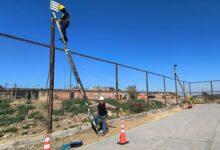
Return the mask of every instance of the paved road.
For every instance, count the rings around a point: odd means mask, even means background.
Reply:
[[[126,131],[126,135],[130,143],[122,146],[116,144],[119,140],[119,135],[112,137],[106,139],[102,141],[96,143],[81,147],[80,150],[220,150],[220,105],[216,104],[206,104],[204,105],[198,105],[192,109],[183,111],[178,113],[174,115],[160,120],[145,124],[136,128]]]

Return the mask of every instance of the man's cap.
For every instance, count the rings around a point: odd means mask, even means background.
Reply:
[[[102,96],[100,96],[99,99],[99,101],[104,101],[104,97]]]

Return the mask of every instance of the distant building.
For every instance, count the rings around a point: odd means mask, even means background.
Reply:
[[[3,96],[8,98],[17,99],[28,99],[32,100],[45,99],[45,101],[48,97],[48,90],[44,89],[38,89],[18,88],[12,88],[4,89],[4,87],[0,87],[0,94],[1,98]],[[117,99],[116,95],[116,91],[114,87],[95,87],[88,90],[87,88],[85,91],[88,98],[89,99],[97,99],[101,96],[103,96],[107,99]],[[77,88],[73,88],[71,91],[62,89],[55,89],[54,92],[54,98],[57,99],[63,100],[71,98],[71,99],[78,98],[82,98],[82,96],[81,91]],[[161,92],[149,92],[149,98],[154,99],[161,100],[165,99],[165,94]],[[123,100],[127,100],[129,99],[129,95],[130,94],[125,91],[119,90],[118,93],[118,99]],[[142,91],[143,92],[137,92],[137,97],[138,99],[147,100],[147,97],[146,92]],[[170,92],[166,93],[166,98],[169,99],[174,99],[176,98],[174,93],[171,92],[169,93]]]

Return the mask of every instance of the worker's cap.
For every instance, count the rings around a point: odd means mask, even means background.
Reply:
[[[100,96],[99,99],[99,101],[104,101],[104,97],[102,96]]]
[[[64,5],[60,4],[59,6],[59,10],[61,10],[65,8]]]

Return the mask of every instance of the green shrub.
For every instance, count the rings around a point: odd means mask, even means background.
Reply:
[[[0,126],[6,126],[14,123],[15,121],[14,117],[2,116],[0,116]]]
[[[76,100],[66,100],[62,102],[62,110],[69,113],[77,114],[82,113],[86,113],[87,111],[86,112],[86,107],[83,100],[79,99],[74,99]]]
[[[12,114],[16,111],[12,108],[3,108],[5,109],[0,109],[0,115],[7,115]]]
[[[11,124],[20,122],[24,120],[25,119],[25,115],[21,114],[16,115],[15,117],[5,116],[7,115],[1,116],[0,117],[0,126],[6,126],[11,125]]]
[[[32,101],[28,100],[24,103],[27,104],[32,104]]]
[[[147,102],[146,102],[143,100],[139,100],[133,99],[135,100],[129,100],[125,103],[123,103],[122,108],[124,111],[127,111],[131,113],[140,113],[146,111],[147,111]]]
[[[156,109],[160,109],[164,107],[164,103],[160,101],[155,100],[151,100],[153,101],[150,101],[149,106],[150,104],[150,108],[151,110]]]
[[[12,101],[8,99],[4,99],[0,100],[0,106],[1,110],[2,108],[6,108],[10,107],[10,104]]]
[[[11,132],[12,133],[16,133],[18,129],[15,127],[10,127],[5,130],[3,131],[6,133]]]
[[[38,108],[37,107],[30,104],[27,104],[28,109],[31,110]]]
[[[77,98],[70,101],[73,101],[74,104],[77,104],[84,105],[84,100],[82,99]]]
[[[19,114],[14,117],[13,116],[14,122],[15,123],[20,122],[24,120],[25,119],[25,115],[27,114],[20,114],[19,112]]]
[[[62,109],[67,112],[73,112],[74,110],[74,105],[73,100],[64,100],[66,101],[62,101]]]
[[[40,132],[38,131],[32,131],[32,134],[36,134]]]
[[[54,109],[53,112],[54,115],[59,116],[63,116],[64,114],[64,110],[63,109],[59,109],[59,110]]]
[[[74,106],[74,114],[87,113],[87,111],[84,105],[83,106],[81,105],[77,105],[79,106]]]
[[[110,99],[108,99],[104,100],[107,101],[105,102],[116,107],[121,107],[122,105],[118,100]]]
[[[28,134],[28,130],[23,130],[21,134],[24,135]]]
[[[29,107],[27,105],[23,104],[17,106],[17,110],[19,111],[19,114],[22,114],[26,115],[28,113],[29,109]]]
[[[29,125],[25,125],[21,127],[24,129],[29,129],[31,127]]]
[[[58,119],[60,118],[57,117],[53,118],[53,120],[54,122],[58,122],[60,120]]]
[[[46,102],[47,103],[43,103],[42,105],[44,109],[48,109],[48,103]]]
[[[12,109],[10,105],[11,101],[12,100],[6,99],[2,99],[4,100],[0,100],[0,115],[3,115],[12,114],[16,111],[13,109]]]
[[[40,112],[36,111],[35,112],[31,112],[28,116],[28,118],[40,120],[44,120],[45,118],[44,117]]]

